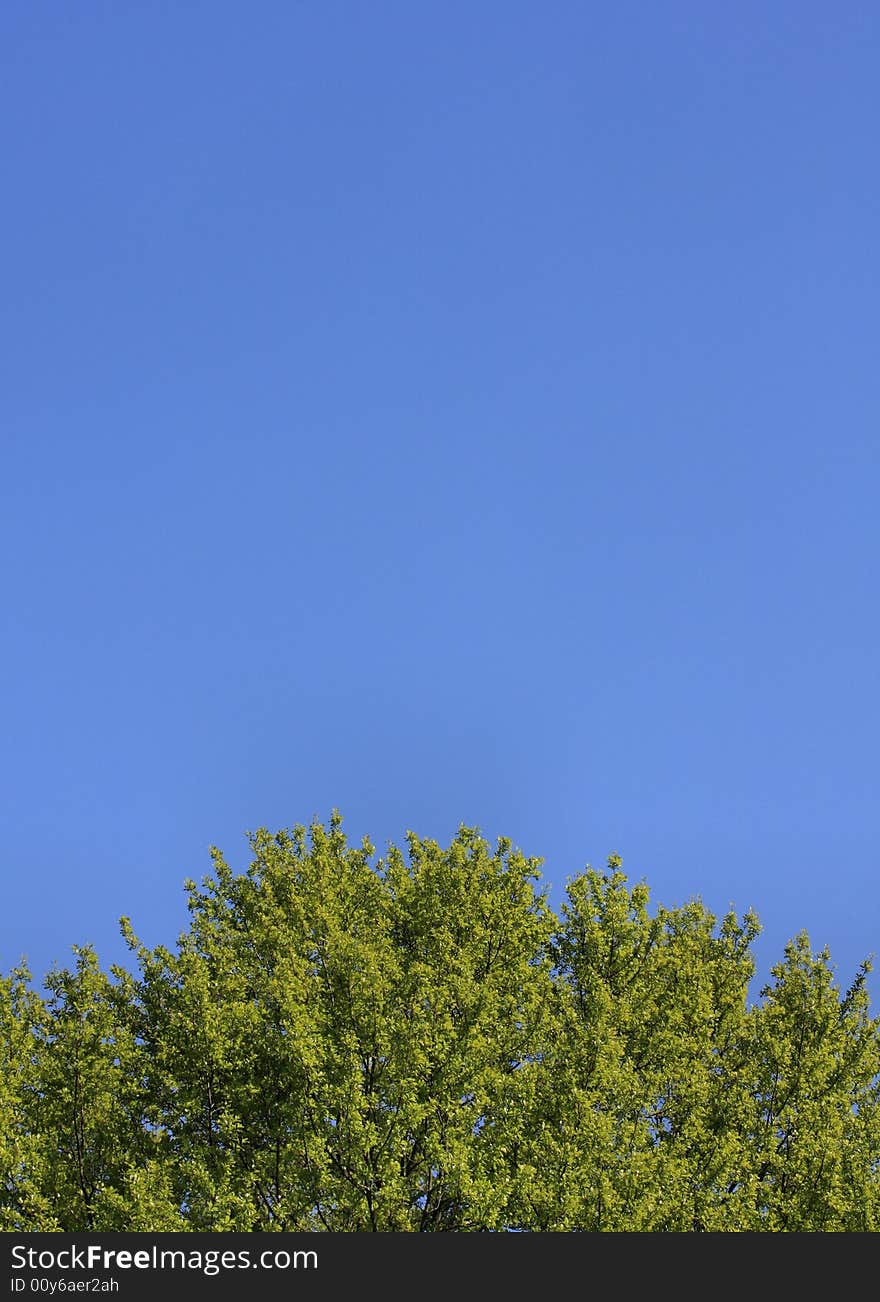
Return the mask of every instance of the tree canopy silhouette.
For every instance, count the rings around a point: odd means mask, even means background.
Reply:
[[[870,1016],[864,964],[847,990],[837,988],[827,950],[814,954],[804,934],[790,942],[756,1003],[748,1001],[758,920],[751,914],[716,919],[699,901],[651,910],[647,886],[628,882],[618,858],[573,878],[558,917],[539,888],[539,864],[501,838],[494,847],[464,826],[447,848],[409,834],[405,850],[349,845],[336,813],[327,824],[251,836],[252,866],[236,876],[215,849],[212,875],[186,885],[191,922],[174,949],[144,947],[123,918],[134,969],[102,969],[91,947],[76,947],[73,968],[52,970],[40,995],[23,967],[0,981],[0,1229],[66,1231],[874,1231],[880,1226],[880,1024]]]

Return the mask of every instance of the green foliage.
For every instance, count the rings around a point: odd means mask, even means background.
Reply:
[[[869,1014],[864,967],[845,994],[836,985],[827,951],[814,955],[803,935],[790,944],[757,1005],[747,1003],[757,919],[730,915],[718,923],[699,901],[651,912],[647,887],[629,884],[616,858],[571,880],[561,916],[553,915],[539,886],[539,861],[525,858],[502,838],[493,850],[474,829],[462,828],[448,849],[410,834],[406,850],[349,846],[336,813],[328,824],[251,836],[252,866],[237,876],[214,850],[212,876],[187,884],[190,924],[175,949],[143,947],[123,918],[136,969],[102,972],[90,948],[75,949],[75,967],[50,973],[41,998],[21,968],[0,984],[0,1230],[671,1231],[874,1231],[880,1222],[880,1026]]]

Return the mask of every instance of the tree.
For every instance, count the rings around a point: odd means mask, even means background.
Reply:
[[[352,848],[335,813],[328,824],[251,836],[251,867],[236,876],[215,849],[212,875],[187,885],[190,924],[174,949],[144,947],[122,919],[136,966],[103,974],[91,949],[77,949],[74,969],[50,972],[43,1000],[20,969],[0,985],[0,1228],[79,1230],[535,1231],[876,1230],[880,1205],[880,1027],[869,1017],[864,968],[845,995],[835,985],[827,952],[814,957],[804,936],[791,943],[757,1005],[747,1003],[757,919],[714,918],[699,901],[650,912],[647,887],[629,884],[618,859],[571,880],[561,917],[554,916],[540,887],[540,861],[525,857],[502,838],[494,848],[464,826],[447,849],[413,835],[379,859],[369,842]]]
[[[39,1095],[41,1076],[38,1052],[45,1015],[42,999],[32,990],[30,973],[25,966],[19,966],[6,978],[0,978],[0,1231],[37,1229],[54,1230],[61,1228],[55,1223],[49,1201],[42,1192],[48,1188],[45,1147],[35,1117],[34,1099]]]

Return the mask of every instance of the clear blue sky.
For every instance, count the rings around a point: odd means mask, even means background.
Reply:
[[[541,856],[558,906],[566,876],[613,853],[667,905],[700,894],[713,910],[756,908],[765,926],[758,959],[768,965],[799,928],[830,947],[842,981],[880,944],[878,819],[880,470],[878,327],[880,8],[870,3],[402,3],[131,3],[6,0],[0,11],[1,294],[0,299],[0,529],[3,547],[0,970],[27,955],[36,976],[89,940],[107,964],[126,956],[115,921],[126,912],[147,944],[172,943],[186,922],[182,880],[209,872],[209,843],[244,869],[247,829],[286,827],[341,808],[350,837],[400,842],[407,828],[447,842],[462,821]]]

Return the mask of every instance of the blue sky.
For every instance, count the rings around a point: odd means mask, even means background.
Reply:
[[[3,544],[0,970],[26,954],[37,977],[85,940],[109,963],[125,956],[115,920],[126,912],[147,944],[172,943],[186,921],[182,880],[208,872],[210,843],[244,869],[247,829],[285,827],[341,809],[350,837],[400,843],[407,828],[447,842],[463,821],[540,856],[557,906],[568,875],[613,853],[667,905],[699,894],[714,911],[756,909],[766,928],[756,951],[767,966],[799,928],[830,948],[843,982],[880,943],[878,812],[880,465],[878,322],[880,11],[863,3],[399,3],[6,3],[0,13],[3,292],[0,296],[0,535]]]

